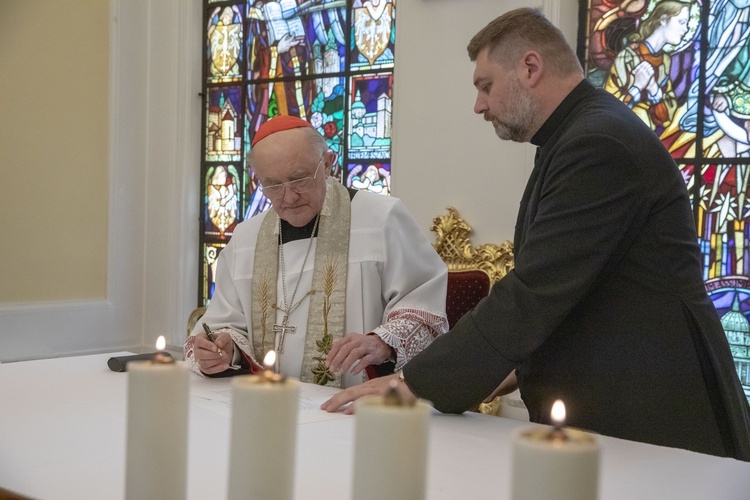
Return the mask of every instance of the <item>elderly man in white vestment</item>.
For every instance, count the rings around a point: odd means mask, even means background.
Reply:
[[[239,224],[226,248],[219,254],[215,292],[206,312],[185,344],[185,357],[192,369],[206,376],[223,376],[256,371],[268,349],[277,350],[279,370],[286,375],[322,385],[349,387],[369,377],[396,371],[448,328],[445,312],[447,269],[399,199],[346,188],[329,176],[335,155],[329,152],[324,138],[307,122],[295,117],[279,116],[266,122],[255,134],[248,159],[273,209]],[[202,326],[204,322],[211,328],[216,343],[209,342]]]

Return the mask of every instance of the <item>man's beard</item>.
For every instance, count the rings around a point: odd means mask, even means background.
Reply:
[[[532,99],[521,87],[520,83],[517,80],[512,82],[508,97],[509,107],[502,120],[489,114],[485,115],[485,119],[492,122],[497,136],[503,140],[510,140],[516,142],[527,142],[530,138],[535,126],[534,122],[538,107]]]

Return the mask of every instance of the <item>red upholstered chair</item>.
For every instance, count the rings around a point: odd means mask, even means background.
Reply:
[[[449,271],[448,276],[448,291],[446,303],[446,312],[450,328],[465,314],[474,308],[475,305],[483,298],[488,295],[492,285],[491,277],[483,270],[476,269],[474,270],[463,270]]]
[[[506,241],[500,245],[488,244],[473,247],[469,235],[473,231],[466,221],[461,218],[455,208],[447,206],[448,214],[434,218],[431,228],[436,234],[435,248],[449,269],[446,310],[451,328],[459,318],[475,306],[483,297],[487,296],[493,284],[498,281],[513,268],[512,242]]]
[[[451,328],[465,314],[474,308],[481,299],[489,294],[491,287],[513,268],[512,242],[506,241],[500,245],[488,244],[473,247],[469,237],[472,230],[468,223],[459,217],[457,210],[447,206],[448,214],[433,218],[431,229],[436,235],[435,249],[449,268],[446,307],[447,317]],[[497,415],[500,408],[500,398],[496,398],[493,402],[481,404],[479,412]]]

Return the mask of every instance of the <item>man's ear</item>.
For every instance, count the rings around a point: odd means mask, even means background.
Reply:
[[[332,170],[336,160],[336,153],[330,150],[329,150],[323,155],[325,156],[324,161],[324,167],[326,179],[330,174]]]
[[[544,62],[541,56],[538,52],[529,49],[523,56],[521,60],[521,71],[520,80],[527,88],[533,88],[537,86],[544,73]]]

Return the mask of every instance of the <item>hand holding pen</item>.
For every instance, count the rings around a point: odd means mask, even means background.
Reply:
[[[203,328],[206,335],[197,335],[194,337],[193,352],[193,358],[201,372],[207,375],[219,374],[229,369],[233,359],[234,351],[234,344],[229,334],[225,332],[214,333],[206,323],[202,323]]]
[[[217,351],[217,352],[220,356],[224,355],[223,351],[216,344],[215,339],[212,337],[213,333],[208,325],[204,322],[203,321],[202,325],[209,341],[210,341],[216,345]]]

